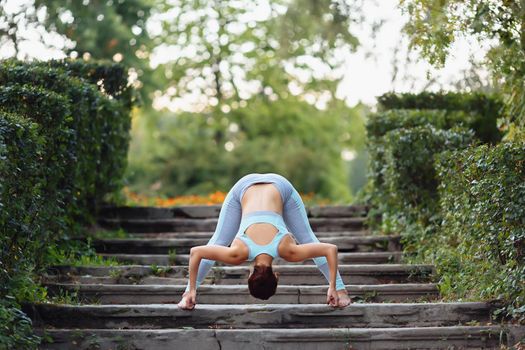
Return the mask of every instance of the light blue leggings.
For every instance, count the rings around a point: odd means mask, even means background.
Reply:
[[[207,245],[213,245],[230,246],[234,239],[239,229],[242,215],[241,200],[242,196],[247,188],[254,183],[265,182],[273,183],[278,189],[281,195],[283,202],[283,218],[287,227],[299,244],[314,243],[320,242],[312,230],[307,217],[307,213],[302,199],[297,191],[289,181],[284,177],[278,174],[272,173],[253,173],[246,175],[237,181],[227,194],[221,208],[217,225],[215,231]],[[197,281],[197,287],[200,285],[215,263],[215,260],[202,259],[198,268]],[[328,282],[329,280],[329,266],[325,256],[313,258],[316,265]],[[337,271],[336,282],[336,290],[341,290],[346,288],[340,275],[339,271]],[[189,290],[189,280],[186,289]]]

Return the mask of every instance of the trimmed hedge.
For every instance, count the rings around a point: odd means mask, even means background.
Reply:
[[[390,131],[403,128],[410,128],[420,126],[433,126],[439,129],[448,129],[461,126],[466,128],[470,128],[475,118],[471,115],[462,111],[450,112],[443,110],[408,110],[401,109],[375,113],[370,115],[366,125],[367,135],[368,137],[366,142],[369,155],[369,172],[368,176],[376,196],[387,190],[382,188],[384,180],[384,156],[385,148],[388,143],[384,136]]]
[[[505,115],[505,105],[500,95],[496,94],[487,94],[479,92],[466,93],[456,92],[422,92],[417,94],[409,93],[387,93],[378,97],[380,110],[401,109],[437,109],[449,111],[462,111],[470,113],[474,116],[472,127],[479,139],[488,143],[495,143],[501,141],[502,135],[497,126],[497,119]]]
[[[473,141],[473,134],[471,130],[457,128],[449,130],[436,129],[432,126],[421,126],[412,128],[392,130],[385,135],[386,143],[384,165],[382,171],[385,175],[385,186],[389,196],[389,203],[397,209],[402,210],[408,207],[429,207],[437,196],[437,181],[433,163],[434,156],[446,150],[465,148]]]
[[[437,158],[436,165],[440,182],[439,188],[440,204],[443,220],[441,226],[439,245],[447,246],[448,251],[443,251],[439,255],[443,285],[447,293],[453,293],[460,297],[502,298],[508,303],[504,311],[509,316],[518,317],[525,322],[525,143],[502,143],[492,147],[485,145],[464,150],[444,153]],[[430,250],[435,250],[435,246],[426,246]]]
[[[33,264],[31,253],[24,248],[32,246],[32,241],[40,236],[41,222],[41,209],[45,203],[41,191],[43,184],[41,177],[42,168],[39,164],[39,160],[43,155],[44,141],[39,135],[40,125],[19,115],[9,113],[0,110],[0,180],[0,235],[1,239],[0,250],[0,326],[0,348],[4,349],[27,348],[38,344],[38,339],[32,334],[31,325],[31,320],[16,307],[16,298],[13,292],[24,292],[27,288],[27,271],[31,269]]]
[[[433,109],[396,109],[375,113],[369,116],[366,126],[367,134],[369,138],[375,138],[384,136],[388,132],[396,129],[430,125],[440,129],[450,129],[454,127],[461,126],[467,128],[471,128],[476,118],[473,115],[463,111],[452,111]]]
[[[39,172],[41,179],[38,184],[42,196],[49,205],[39,208],[38,215],[40,219],[39,226],[48,233],[38,230],[41,235],[34,244],[45,244],[47,237],[67,231],[66,204],[70,204],[66,201],[73,191],[73,183],[70,175],[75,171],[75,155],[71,150],[75,145],[74,130],[70,128],[71,115],[70,104],[67,98],[54,92],[29,85],[13,85],[9,86],[0,86],[0,107],[6,111],[23,116],[39,124],[39,134],[43,141],[44,147],[39,163],[41,168]],[[37,258],[41,257],[41,249],[36,249]],[[14,177],[13,182],[20,180]],[[10,157],[16,157],[16,154]]]
[[[36,282],[35,276],[45,269],[47,264],[55,261],[57,252],[78,251],[77,243],[69,238],[85,234],[84,227],[93,223],[99,206],[107,197],[119,191],[126,164],[131,122],[130,109],[134,103],[133,93],[127,85],[126,69],[112,65],[108,67],[94,63],[85,64],[81,61],[60,61],[25,63],[14,60],[0,62],[0,179],[0,297],[3,301],[0,305],[0,323],[9,320],[15,324],[0,326],[0,347],[32,348],[40,341],[32,335],[30,321],[18,310],[21,302],[43,301],[46,297],[45,289]]]
[[[409,224],[403,216],[387,218],[384,214],[394,212],[385,199],[389,196],[390,189],[385,186],[386,177],[385,170],[385,151],[389,142],[385,136],[392,130],[403,129],[408,129],[420,126],[432,126],[438,129],[447,130],[458,127],[473,129],[475,142],[497,142],[502,138],[496,124],[497,117],[504,113],[503,104],[498,95],[487,95],[480,93],[471,94],[467,93],[443,92],[436,93],[430,92],[423,92],[418,94],[404,93],[400,94],[388,93],[378,97],[379,105],[379,111],[370,115],[366,125],[367,135],[367,149],[369,153],[369,170],[368,175],[369,181],[364,199],[370,203],[373,208],[369,213],[369,225],[374,228],[378,223],[373,219],[379,215],[383,215],[383,229],[387,230],[398,229],[391,226],[405,220],[405,225]],[[420,189],[425,194],[425,188]],[[436,198],[431,199],[435,203]]]
[[[60,69],[59,61],[19,65],[16,61],[9,60],[0,65],[0,85],[19,84],[30,84],[67,96],[71,106],[71,118],[69,127],[74,130],[76,137],[70,149],[75,160],[75,176],[71,179],[74,186],[71,192],[73,202],[66,205],[74,216],[73,222],[88,222],[93,219],[88,215],[97,212],[96,204],[102,202],[105,194],[115,192],[121,187],[120,183],[126,166],[130,124],[129,111],[132,102],[129,88],[123,87],[122,79],[126,77],[121,67],[117,70],[113,64],[108,70],[90,63],[82,70],[83,64],[70,62]],[[111,98],[98,91],[97,87],[103,90],[106,85],[112,94]],[[79,79],[74,75],[85,71],[90,80]],[[121,74],[114,78],[102,76],[109,73]],[[104,83],[93,85],[95,78]],[[76,69],[70,73],[65,68]]]

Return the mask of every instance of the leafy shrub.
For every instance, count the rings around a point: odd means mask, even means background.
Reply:
[[[26,348],[34,345],[38,338],[32,335],[31,322],[17,307],[17,298],[35,298],[35,286],[29,275],[32,265],[32,260],[25,248],[32,244],[32,240],[39,236],[41,227],[39,211],[44,204],[41,189],[43,185],[41,178],[41,168],[38,163],[38,159],[42,156],[44,141],[39,135],[39,125],[19,115],[9,113],[0,110],[0,180],[0,235],[1,239],[0,254],[0,349]],[[16,297],[9,293],[14,290],[18,292]]]
[[[18,308],[4,301],[0,301],[0,328],[0,350],[15,349],[24,349],[35,348],[40,342],[40,337],[34,334],[32,330],[32,322],[30,318]]]
[[[463,111],[470,113],[474,116],[472,127],[478,138],[484,142],[493,143],[500,141],[502,136],[497,127],[497,119],[503,117],[506,112],[501,96],[494,94],[487,94],[479,92],[466,93],[456,92],[422,92],[417,94],[409,93],[387,93],[377,98],[381,110],[398,109],[437,109],[449,111]]]
[[[469,296],[487,298],[501,298],[507,302],[504,311],[508,315],[518,317],[525,322],[525,143],[502,143],[495,146],[484,145],[459,151],[445,152],[437,158],[436,164],[439,180],[440,206],[443,218],[441,228],[439,245],[446,246],[449,251],[437,254],[442,266],[442,279],[447,282],[443,288],[443,292],[461,297]],[[451,256],[458,264],[450,264]],[[427,246],[430,251],[436,247]]]
[[[76,77],[53,61],[49,63],[21,64],[17,61],[9,60],[0,65],[0,84],[4,85],[21,84],[29,84],[49,90],[64,95],[70,103],[71,115],[68,126],[75,132],[70,136],[71,142],[70,152],[72,153],[75,166],[70,180],[73,187],[66,198],[72,200],[65,205],[71,212],[67,214],[73,218],[72,222],[91,222],[91,216],[96,210],[96,205],[102,201],[105,194],[115,192],[121,187],[120,180],[126,167],[130,125],[129,110],[129,99],[118,100],[110,98],[98,91],[97,86]],[[108,85],[117,96],[122,96],[124,89],[120,86],[112,87],[117,84],[109,79],[99,78],[103,81],[108,80]],[[74,65],[70,63],[70,67],[81,67],[80,62]],[[88,66],[93,67],[94,63]],[[91,69],[96,72],[96,68]]]
[[[443,110],[408,110],[401,109],[397,110],[390,110],[373,114],[369,118],[366,127],[368,138],[366,142],[369,153],[369,181],[371,181],[372,191],[375,196],[379,195],[387,189],[382,189],[384,173],[384,153],[388,143],[384,136],[390,131],[398,129],[432,125],[436,128],[443,129],[448,129],[461,126],[468,128],[472,125],[474,118],[469,114],[461,111],[451,112]]]
[[[404,250],[407,255],[416,254],[419,250],[418,244],[428,236],[433,234],[433,224],[436,219],[437,195],[437,179],[433,164],[433,160],[436,155],[446,150],[466,148],[473,141],[473,132],[467,129],[456,128],[449,130],[437,129],[431,126],[421,126],[408,129],[398,129],[388,132],[385,136],[385,145],[384,162],[381,171],[385,176],[385,182],[378,198],[382,205],[384,224],[389,230],[401,233]]]
[[[34,245],[40,245],[35,250],[37,260],[43,255],[41,247],[45,244],[47,239],[67,230],[67,221],[65,204],[66,200],[73,189],[73,184],[70,175],[74,172],[75,162],[74,164],[75,154],[71,151],[74,147],[74,130],[69,127],[71,118],[70,105],[66,98],[51,91],[28,85],[13,85],[9,86],[0,86],[0,108],[13,113],[21,115],[37,123],[39,127],[39,135],[42,140],[44,148],[39,156],[38,168],[37,173],[42,177],[37,184],[41,198],[47,204],[34,209],[39,221],[37,225],[33,225],[28,228],[31,237],[35,240]],[[21,181],[25,174],[18,174],[11,182]],[[17,152],[9,157],[17,157]],[[19,190],[26,191],[31,186]],[[4,194],[9,196],[9,191]],[[11,188],[5,188],[7,192]]]
[[[0,63],[0,297],[4,301],[0,307],[0,347],[13,348],[32,348],[39,339],[30,335],[30,324],[24,314],[18,311],[22,302],[43,301],[47,295],[46,290],[37,283],[35,276],[58,259],[73,259],[89,251],[89,247],[76,245],[70,238],[87,232],[83,226],[90,224],[99,205],[107,195],[120,189],[122,176],[126,165],[130,123],[130,109],[132,105],[132,93],[123,82],[127,77],[125,70],[113,68],[108,71],[92,63],[82,69],[82,63],[72,62],[61,67],[58,61],[47,63],[24,63],[11,60]],[[103,76],[115,71],[120,77]],[[94,252],[90,251],[89,260],[93,261]],[[81,77],[86,73],[87,79]]]
[[[366,125],[367,134],[369,138],[375,138],[384,136],[389,131],[401,128],[407,128],[430,125],[440,129],[449,129],[453,127],[462,126],[466,128],[471,128],[475,118],[473,115],[463,111],[451,111],[436,109],[396,109],[375,113],[370,115]]]
[[[384,187],[385,178],[384,155],[387,144],[385,136],[389,131],[399,129],[430,125],[436,128],[446,130],[456,127],[463,127],[473,130],[475,138],[481,142],[498,142],[501,138],[501,134],[497,127],[497,117],[505,113],[499,95],[488,95],[480,93],[432,92],[423,92],[418,94],[404,93],[400,94],[388,93],[378,97],[379,105],[379,112],[370,115],[366,125],[367,135],[366,143],[369,156],[368,183],[363,197],[372,207],[368,215],[368,223],[372,228],[377,227],[376,217],[383,217],[382,229],[388,231],[394,230],[395,222],[403,221],[402,217],[391,217],[393,212],[383,200],[388,189]]]

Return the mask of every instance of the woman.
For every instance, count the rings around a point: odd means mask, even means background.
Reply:
[[[290,182],[283,176],[273,173],[253,173],[244,176],[236,182],[226,196],[221,208],[216,229],[207,245],[193,247],[190,252],[189,269],[189,282],[178,306],[183,309],[192,310],[196,304],[196,291],[215,262],[219,261],[236,266],[246,261],[254,261],[253,271],[248,280],[249,289],[252,296],[265,300],[274,295],[277,285],[278,275],[272,271],[272,260],[278,257],[290,262],[297,262],[312,258],[329,283],[327,294],[327,304],[336,307],[347,307],[351,302],[338,270],[337,246],[326,243],[320,243],[310,227],[305,207],[299,194]]]

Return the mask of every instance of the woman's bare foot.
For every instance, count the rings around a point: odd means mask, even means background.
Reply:
[[[338,307],[344,308],[351,304],[351,298],[349,297],[347,292],[345,288],[344,290],[339,290],[337,291],[338,297]]]
[[[193,310],[195,307],[195,302],[193,301],[192,303],[192,298],[189,294],[188,296],[188,292],[185,292],[182,297],[182,298],[178,304],[177,304],[179,308],[186,310]]]

